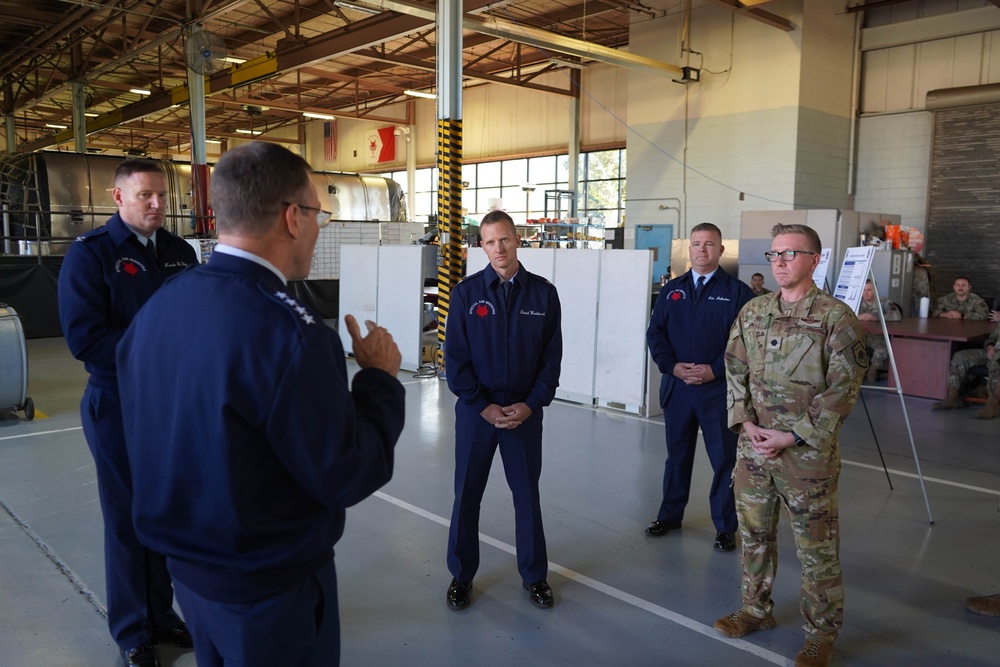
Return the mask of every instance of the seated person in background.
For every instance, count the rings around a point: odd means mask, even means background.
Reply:
[[[989,310],[985,301],[980,297],[971,291],[971,284],[968,278],[960,276],[955,279],[953,286],[953,292],[937,299],[932,309],[931,316],[944,318],[978,320],[987,320],[989,316]]]
[[[870,350],[869,366],[866,376],[866,382],[871,383],[876,381],[878,371],[883,368],[888,360],[888,350],[884,334],[866,333],[866,345]],[[857,315],[858,319],[862,321],[879,321],[878,305],[871,279],[866,281]],[[893,302],[886,300],[881,303],[885,321],[898,321],[902,319],[901,311]]]
[[[948,393],[946,399],[932,405],[933,410],[943,410],[961,407],[960,390],[966,379],[970,369],[975,366],[986,365],[989,371],[988,388],[988,400],[983,410],[976,414],[977,419],[992,419],[1000,414],[1000,367],[996,353],[996,347],[1000,334],[1000,324],[998,324],[987,339],[982,349],[972,349],[960,350],[952,356],[948,381]]]
[[[989,316],[989,320],[993,322],[1000,322],[1000,310],[991,310]]]
[[[754,296],[760,296],[770,294],[772,291],[764,287],[764,276],[760,273],[754,273],[751,278],[750,287]]]

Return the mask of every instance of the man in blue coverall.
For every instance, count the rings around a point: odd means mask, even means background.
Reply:
[[[689,494],[699,426],[703,433],[706,449],[714,474],[710,492],[711,514],[717,533],[714,545],[715,550],[729,552],[735,550],[735,533],[738,527],[731,476],[736,459],[737,436],[727,426],[726,384],[724,372],[724,355],[731,326],[741,309],[754,296],[749,286],[726,273],[718,264],[724,249],[719,227],[707,222],[696,225],[691,232],[689,251],[692,269],[661,288],[647,331],[647,341],[651,356],[661,372],[660,402],[664,413],[667,451],[663,483],[663,496],[656,519],[645,529],[648,536],[659,537],[680,528]]]
[[[449,535],[447,562],[453,578],[445,597],[449,608],[457,610],[470,606],[472,582],[479,566],[479,526],[480,506],[495,453],[498,447],[514,503],[517,564],[522,583],[535,607],[551,608],[554,598],[547,580],[547,556],[538,488],[542,462],[542,408],[552,402],[558,383],[562,355],[561,310],[555,287],[544,278],[528,272],[517,260],[518,237],[512,218],[501,210],[488,213],[479,224],[483,248],[491,264],[460,282],[451,293],[445,340],[445,365],[449,389],[456,394],[456,449],[455,498]]]
[[[125,446],[116,377],[115,348],[136,313],[167,278],[198,262],[194,250],[186,241],[162,228],[168,195],[160,165],[150,160],[129,159],[121,163],[116,171],[113,196],[119,210],[106,224],[79,237],[69,248],[60,271],[58,289],[59,315],[67,344],[73,356],[84,362],[89,378],[81,405],[81,418],[85,437],[94,459],[104,526],[107,617],[110,631],[128,665],[150,666],[159,664],[152,644],[162,642],[189,649],[192,641],[182,621],[172,610],[173,592],[164,559],[140,545],[132,525],[133,486]],[[163,361],[162,352],[153,349],[153,360]],[[160,368],[153,375],[163,375]]]
[[[182,610],[190,626],[199,667],[331,667],[340,663],[339,611],[333,548],[344,531],[346,508],[366,498],[392,478],[395,445],[404,425],[405,393],[397,377],[401,356],[389,333],[369,321],[365,339],[352,315],[344,316],[359,369],[350,385],[341,338],[311,309],[294,298],[285,283],[307,276],[317,238],[330,213],[322,210],[307,162],[279,145],[256,141],[227,151],[213,169],[211,188],[219,241],[208,262],[167,283],[134,320],[118,348],[124,426],[135,485],[144,489],[134,501],[134,517],[140,541],[166,556]],[[173,360],[168,373],[158,373],[157,351]]]

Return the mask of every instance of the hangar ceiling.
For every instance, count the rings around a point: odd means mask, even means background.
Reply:
[[[206,135],[213,138],[245,137],[246,130],[265,133],[278,127],[301,126],[304,112],[399,122],[408,120],[390,116],[384,107],[409,99],[404,90],[433,90],[435,83],[434,1],[421,0],[0,0],[0,109],[13,120],[19,152],[72,144],[73,90],[83,97],[88,131],[87,148],[151,152],[185,152],[190,144],[187,98],[188,63],[203,69],[206,77]],[[567,96],[573,91],[541,85],[537,80],[542,73],[592,60],[586,57],[558,55],[554,50],[518,41],[518,32],[543,31],[553,40],[572,39],[613,50],[628,46],[629,22],[665,13],[637,0],[464,0],[465,16],[508,27],[499,35],[466,29],[463,33],[463,74],[465,87],[487,83],[532,87]],[[786,31],[792,25],[760,8],[762,1],[715,0],[697,5],[718,5]],[[690,2],[677,2],[677,12],[690,7]]]

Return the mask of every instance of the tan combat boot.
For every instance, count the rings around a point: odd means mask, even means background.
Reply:
[[[770,614],[763,618],[756,617],[743,609],[717,620],[712,626],[721,634],[731,638],[739,638],[760,630],[767,630],[772,629],[777,626],[774,617]]]
[[[993,393],[989,397],[983,409],[976,413],[975,418],[980,419],[992,419],[1000,416],[1000,398],[997,393]]]
[[[959,398],[959,388],[949,387],[947,397],[942,401],[937,402],[932,405],[932,410],[944,410],[957,408],[961,407],[961,402]]]
[[[985,596],[971,597],[966,600],[967,608],[974,613],[982,615],[995,617],[1000,616],[1000,594],[994,594]]]
[[[795,658],[795,667],[828,667],[832,659],[833,653],[833,642],[811,638],[806,640],[802,649]]]

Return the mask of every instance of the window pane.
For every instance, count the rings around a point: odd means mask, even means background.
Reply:
[[[478,191],[476,213],[484,214],[491,210],[490,204],[490,200],[495,198],[498,199],[501,197],[501,192],[500,188],[480,188]],[[482,172],[480,172],[480,176],[482,176]]]
[[[546,184],[551,184],[557,181],[557,177],[556,156],[543,156],[528,159],[528,170],[527,179],[532,183],[537,185]]]
[[[425,193],[435,189],[435,183],[433,183],[431,169],[427,168],[415,170],[414,188],[416,193]]]
[[[478,165],[478,187],[499,187],[501,184],[501,170],[499,161],[498,162],[484,163]]]
[[[476,212],[476,196],[477,190],[467,189],[462,192],[462,205],[466,212],[466,215],[472,214]]]
[[[587,194],[586,209],[601,209],[618,208],[619,204],[618,197],[618,191],[619,181],[615,180],[609,180],[605,181],[589,181],[587,189]]]
[[[515,186],[519,187],[527,182],[527,159],[517,159],[515,160],[507,160],[502,163],[502,186]]]
[[[587,173],[586,178],[589,180],[600,179],[619,178],[619,150],[611,150],[589,153],[587,157]]]
[[[464,164],[462,170],[462,180],[468,183],[467,188],[473,188],[477,187],[476,172],[477,164]]]
[[[432,193],[425,192],[423,193],[418,192],[413,199],[413,204],[414,208],[413,213],[414,216],[429,216],[436,208]]]

